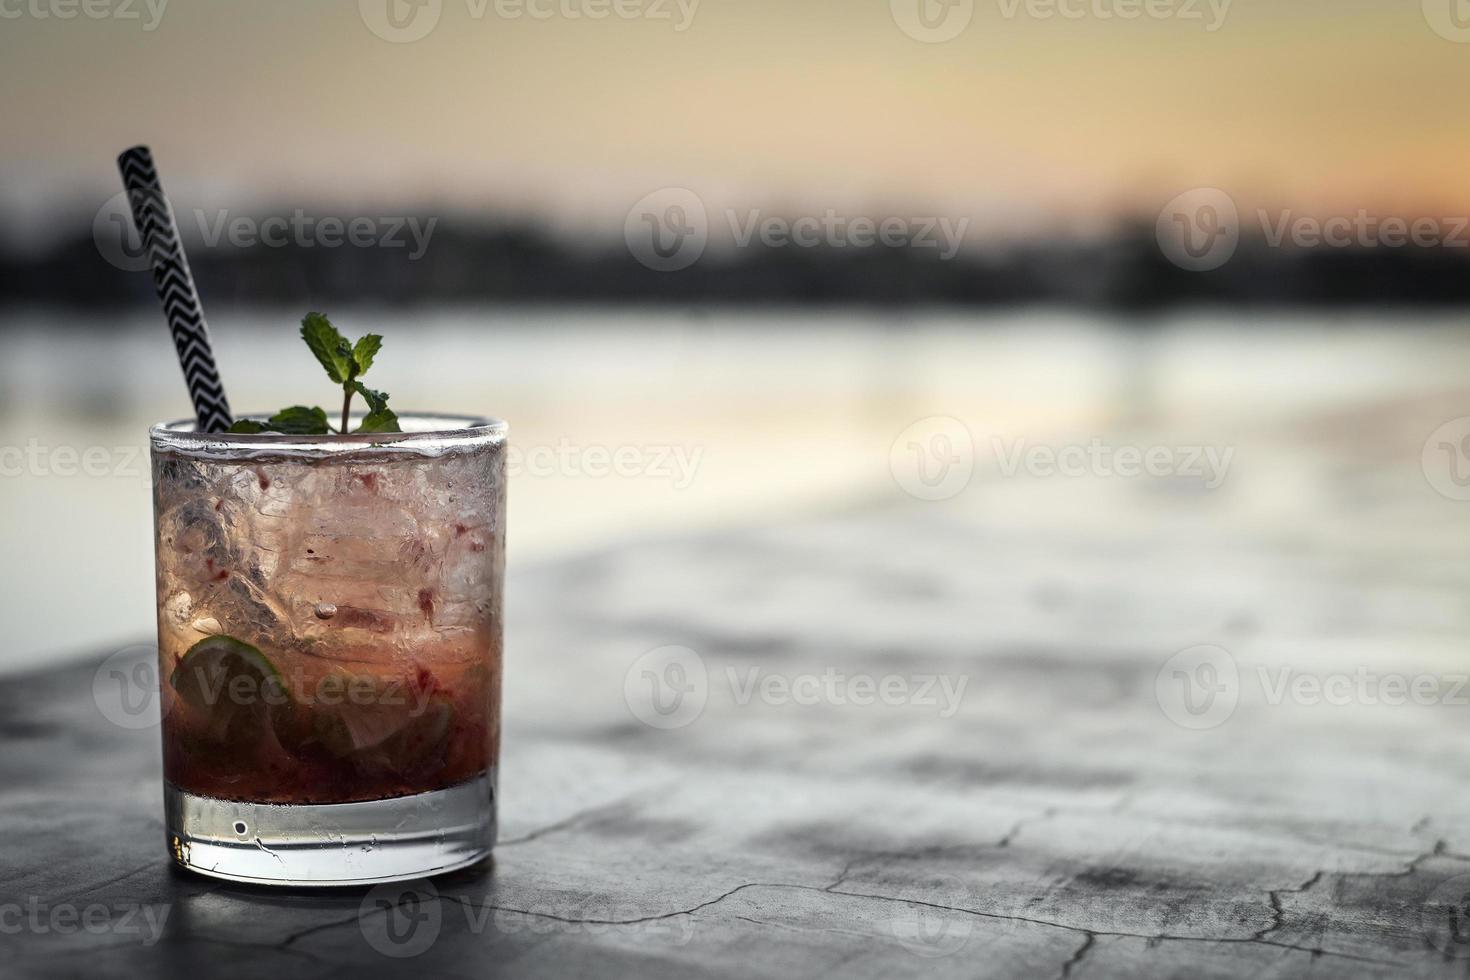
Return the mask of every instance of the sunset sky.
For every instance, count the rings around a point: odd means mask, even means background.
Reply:
[[[1041,229],[1136,209],[1153,212],[1182,189],[1217,185],[1240,198],[1324,212],[1468,213],[1470,132],[1457,121],[1456,99],[1470,88],[1470,46],[1435,32],[1436,0],[1233,0],[1148,0],[1171,16],[1113,17],[1136,0],[957,0],[970,19],[951,40],[927,44],[904,31],[914,0],[702,0],[622,0],[637,17],[573,18],[614,0],[431,0],[421,9],[396,0],[253,0],[249,4],[177,0],[115,0],[87,0],[107,17],[55,17],[71,0],[0,0],[0,74],[4,83],[1,208],[21,218],[115,193],[114,154],[134,142],[152,143],[171,193],[202,203],[320,200],[420,201],[529,212],[578,229],[613,228],[637,198],[662,186],[687,186],[710,200],[791,208],[854,207],[877,201],[913,209],[933,207]],[[438,16],[424,37],[404,44],[383,39],[369,27],[396,3],[401,20]]]

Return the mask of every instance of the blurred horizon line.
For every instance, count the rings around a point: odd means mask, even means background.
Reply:
[[[693,192],[671,189],[639,201],[618,234],[579,235],[550,223],[490,216],[478,211],[432,214],[408,210],[347,214],[291,207],[242,211],[180,210],[178,224],[206,301],[227,306],[367,301],[390,305],[479,303],[632,304],[1027,306],[1041,304],[1143,314],[1182,305],[1267,306],[1419,306],[1470,303],[1470,220],[1425,219],[1327,224],[1297,214],[1258,223],[1219,191],[1183,194],[1157,215],[1136,213],[1083,235],[1011,237],[978,230],[972,222],[932,216],[800,215],[794,220],[775,210],[712,216]],[[150,307],[155,303],[144,257],[120,193],[88,220],[58,226],[45,249],[0,250],[0,308],[38,306],[80,309]]]

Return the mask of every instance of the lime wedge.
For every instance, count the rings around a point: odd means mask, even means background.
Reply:
[[[257,742],[274,718],[288,715],[293,706],[283,678],[273,663],[254,646],[226,635],[215,635],[202,640],[189,649],[179,661],[170,677],[170,683],[187,710],[193,731],[206,740],[220,742]]]

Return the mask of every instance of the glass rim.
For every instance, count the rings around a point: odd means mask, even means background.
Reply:
[[[406,411],[397,414],[404,431],[396,432],[297,435],[280,433],[231,433],[198,431],[195,417],[156,423],[149,430],[151,451],[214,459],[236,459],[274,456],[299,459],[336,457],[349,454],[379,455],[385,453],[432,456],[463,452],[504,443],[509,425],[498,418],[472,415]],[[240,417],[267,418],[271,413],[244,413]],[[349,420],[360,421],[366,413],[352,412]]]

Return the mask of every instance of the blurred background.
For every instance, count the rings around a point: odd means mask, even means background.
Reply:
[[[1240,533],[1373,566],[1392,540],[1448,564],[1462,551],[1470,456],[1470,188],[1463,173],[1470,135],[1445,109],[1470,80],[1470,20],[1457,0],[804,0],[263,0],[235,5],[159,0],[1,0],[0,221],[0,671],[147,641],[154,624],[147,425],[189,414],[187,394],[120,191],[114,157],[135,142],[152,146],[198,279],[227,391],[238,414],[331,401],[332,390],[296,337],[301,314],[322,309],[347,333],[386,336],[373,377],[399,408],[495,414],[510,421],[516,448],[509,541],[512,568],[627,540],[864,507],[938,506],[1037,540],[1114,541],[1182,525],[1200,542]],[[1065,593],[1065,568],[1017,567],[1017,602]],[[1425,637],[1449,642],[1456,617],[1426,571]],[[1118,448],[1158,449],[1156,473],[1117,465]]]

